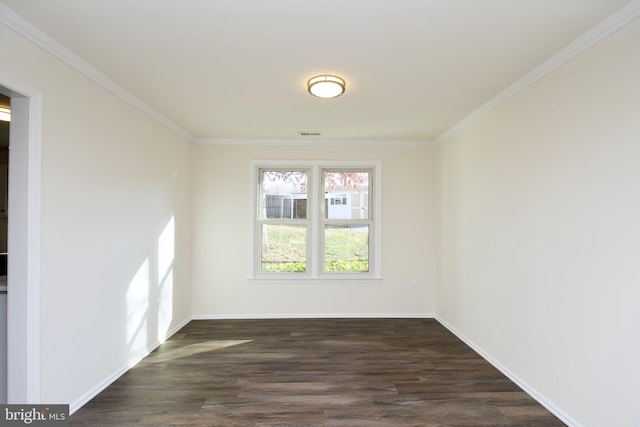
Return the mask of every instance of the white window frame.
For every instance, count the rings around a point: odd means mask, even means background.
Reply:
[[[307,281],[320,282],[377,280],[381,279],[381,237],[382,231],[381,220],[382,206],[381,161],[314,161],[306,160],[296,161],[252,160],[251,165],[251,191],[250,240],[249,279],[269,281]],[[265,222],[260,217],[260,169],[275,169],[308,171],[307,206],[307,219],[302,221],[308,224],[307,243],[307,272],[288,272],[274,273],[261,271],[261,224]],[[352,222],[361,223],[366,222],[369,226],[369,272],[324,272],[323,248],[324,244],[324,224],[337,222],[325,219],[324,181],[321,173],[325,170],[341,170],[348,171],[352,170],[371,171],[372,175],[369,184],[369,207],[370,219],[366,221],[358,220],[339,220],[338,223]]]

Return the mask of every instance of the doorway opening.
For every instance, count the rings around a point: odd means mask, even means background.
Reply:
[[[9,152],[10,118],[10,97],[0,94],[0,403],[6,403],[7,401],[7,328],[7,266],[8,206],[8,174]]]
[[[4,75],[0,75],[0,94],[10,100],[11,119],[9,133],[7,165],[8,173],[8,195],[6,205],[7,238],[6,298],[6,322],[2,322],[6,328],[6,337],[0,345],[4,344],[3,353],[6,357],[4,366],[0,366],[0,373],[6,372],[6,389],[6,403],[40,403],[40,397],[40,202],[42,99],[40,92]],[[0,188],[0,254],[2,250],[2,192]]]

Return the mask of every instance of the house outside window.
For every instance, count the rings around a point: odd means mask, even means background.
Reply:
[[[257,161],[252,163],[254,190],[252,198],[254,208],[253,233],[251,253],[252,277],[260,279],[332,279],[351,280],[380,278],[380,162],[289,162]]]

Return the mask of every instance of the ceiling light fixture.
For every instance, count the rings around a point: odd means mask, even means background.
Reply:
[[[11,121],[11,110],[8,108],[4,107],[0,107],[0,121],[4,121],[9,122]]]
[[[307,84],[309,93],[317,97],[324,98],[334,98],[341,95],[345,92],[346,85],[345,80],[339,77],[331,75],[318,75],[308,80]]]

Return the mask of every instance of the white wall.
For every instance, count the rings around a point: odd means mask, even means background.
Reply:
[[[374,145],[320,146],[256,145],[194,145],[192,149],[193,191],[193,314],[198,317],[338,316],[432,315],[434,310],[435,246],[435,175],[433,149],[427,148]],[[248,280],[250,229],[250,160],[289,160],[380,160],[382,164],[382,280],[377,283],[258,283]],[[414,280],[417,284],[417,292],[411,292],[409,285]]]
[[[190,144],[96,84],[4,27],[0,25],[0,73],[40,91],[43,97],[42,161],[41,348],[41,401],[48,403],[72,403],[72,411],[108,380],[141,356],[167,333],[190,317]]]
[[[552,73],[438,147],[442,204],[441,267],[436,310],[438,317],[513,375],[576,426],[640,426],[640,338],[640,142],[640,24],[637,20]]]

